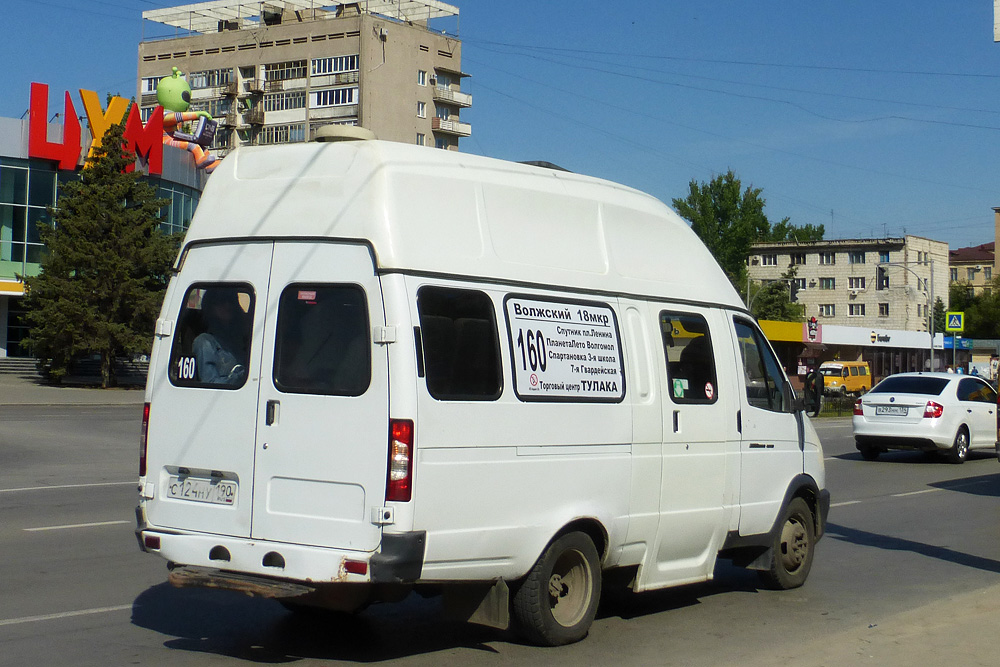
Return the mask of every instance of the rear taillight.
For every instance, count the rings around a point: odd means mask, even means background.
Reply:
[[[944,407],[942,405],[932,401],[927,401],[923,415],[924,418],[938,418],[942,416]]]
[[[147,444],[148,426],[150,407],[150,403],[144,403],[139,448],[139,476],[142,477],[146,475],[146,462]]]
[[[414,428],[412,420],[391,420],[388,454],[388,469],[386,495],[386,501],[408,502],[411,498],[412,490],[413,450],[413,432]]]
[[[853,411],[853,415],[858,416],[863,416],[862,401],[860,398],[855,401]]]

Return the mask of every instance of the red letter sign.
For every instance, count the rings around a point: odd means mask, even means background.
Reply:
[[[126,124],[124,135],[124,148],[126,152],[133,152],[148,164],[148,173],[158,175],[162,173],[163,137],[163,107],[157,106],[153,111],[145,127],[143,127],[137,105],[132,105]],[[133,171],[135,166],[131,164],[127,171]]]
[[[81,147],[81,126],[68,92],[65,93],[65,104],[63,138],[62,143],[49,142],[47,137],[48,97],[48,85],[32,82],[31,86],[29,116],[29,157],[58,160],[60,169],[75,169],[80,157]]]

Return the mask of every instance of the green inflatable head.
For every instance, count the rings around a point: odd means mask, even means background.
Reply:
[[[176,67],[172,67],[172,74],[165,77],[159,81],[156,89],[157,99],[160,105],[170,112],[186,112],[190,106],[191,98],[191,89],[187,81],[182,76],[182,72]]]

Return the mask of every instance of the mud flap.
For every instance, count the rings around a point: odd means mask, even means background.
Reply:
[[[443,590],[443,599],[445,611],[450,618],[480,625],[506,630],[510,625],[510,613],[509,590],[504,580],[500,579],[492,584],[461,584],[447,585]]]

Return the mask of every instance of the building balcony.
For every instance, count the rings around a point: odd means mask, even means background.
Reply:
[[[359,109],[357,104],[345,105],[312,109],[309,110],[309,114],[310,120],[340,119],[347,118],[353,118],[357,117]]]
[[[433,89],[433,99],[437,102],[443,102],[455,105],[463,108],[472,106],[472,95],[458,91],[443,87],[435,86]]]
[[[144,107],[149,106],[154,106],[158,104],[157,94],[154,92],[151,93],[144,93],[141,97],[140,105]]]
[[[226,84],[218,87],[217,95],[223,97],[234,97],[238,95],[239,89],[238,83],[235,80]]]
[[[457,120],[445,119],[434,117],[432,120],[432,131],[463,137],[467,137],[471,136],[471,125],[467,123],[463,123]]]
[[[263,79],[256,78],[252,79],[248,79],[243,82],[243,90],[245,93],[260,94],[264,93],[266,88],[266,83]]]
[[[231,111],[216,118],[220,126],[227,127],[233,127],[237,125],[237,115],[235,111]]]
[[[254,109],[242,113],[242,125],[264,125],[264,113],[262,110]]]

